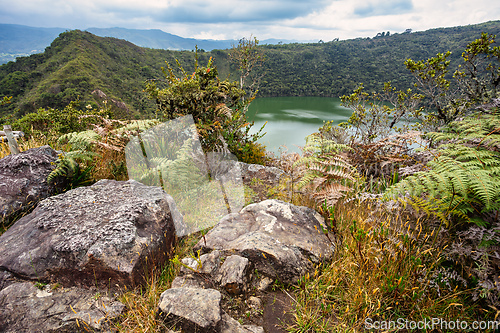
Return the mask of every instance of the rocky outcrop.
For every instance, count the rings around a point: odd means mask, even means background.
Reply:
[[[237,253],[241,256],[249,259],[264,275],[281,280],[284,283],[294,283],[311,268],[313,263],[317,263],[321,260],[327,260],[331,258],[334,252],[333,235],[328,235],[322,232],[327,229],[321,216],[311,208],[299,207],[277,200],[266,200],[259,203],[248,205],[239,212],[227,215],[196,245],[196,249],[200,249],[204,252],[215,250],[230,253]]]
[[[102,180],[92,186],[78,188],[42,201],[32,213],[20,219],[5,233],[0,237],[0,270],[7,271],[18,277],[26,279],[58,282],[66,286],[92,287],[98,284],[102,287],[127,286],[134,286],[141,283],[144,275],[153,265],[164,262],[172,250],[175,238],[175,223],[182,225],[182,219],[171,197],[158,187],[146,186],[134,181],[122,182],[111,180]]]
[[[175,243],[176,230],[186,230],[186,226],[171,197],[158,187],[146,186],[135,181],[122,182],[103,180],[91,186],[78,188],[41,201],[33,212],[21,218],[6,232],[0,236],[0,331],[10,332],[27,331],[54,332],[109,331],[109,322],[121,314],[125,307],[110,296],[113,287],[136,286],[143,283],[144,274],[167,260]],[[196,244],[197,256],[182,258],[181,274],[173,280],[171,288],[162,293],[157,316],[173,329],[181,329],[185,332],[245,333],[284,332],[269,328],[262,320],[268,308],[274,306],[266,295],[274,280],[291,283],[313,268],[313,264],[332,257],[334,249],[331,235],[323,233],[323,220],[315,211],[276,200],[267,200],[247,207],[226,216]],[[227,166],[222,163],[214,170],[236,175],[242,172],[241,179],[247,183],[260,177],[266,185],[275,186],[284,174],[277,169],[241,164],[236,169],[230,160]],[[39,290],[41,283],[33,284],[34,280],[54,283]],[[286,307],[280,307],[280,319]],[[278,318],[274,312],[266,315]]]
[[[51,171],[55,169],[54,163],[58,158],[58,153],[49,146],[44,146],[37,148],[33,148],[15,155],[10,155],[0,160],[0,222],[7,225],[21,214],[30,210],[41,200],[55,193],[57,189],[55,185],[49,185],[46,180]],[[60,184],[63,188],[65,184]]]
[[[24,332],[86,332],[108,328],[108,323],[122,313],[125,305],[92,291],[80,289],[75,287],[71,288],[47,288],[39,289],[29,282],[12,284],[0,291],[0,331],[5,333]]]
[[[265,306],[262,301],[267,290],[274,280],[279,280],[284,283],[294,283],[301,276],[313,268],[313,263],[331,259],[334,253],[333,236],[322,232],[327,229],[323,224],[323,218],[313,210],[305,207],[299,207],[277,200],[268,200],[243,208],[239,213],[227,215],[210,231],[200,240],[195,249],[205,253],[198,256],[181,259],[182,266],[180,275],[173,280],[171,288],[162,294],[159,312],[168,324],[176,323],[185,330],[191,332],[265,332],[260,325],[242,325],[232,318],[235,299],[240,299],[239,311],[247,314],[262,313]],[[210,312],[205,311],[206,301],[211,299]]]
[[[269,167],[261,165],[254,164],[250,164],[239,162],[239,164],[241,171],[241,175],[243,180],[247,185],[253,179],[258,179],[268,183],[276,185],[279,181],[282,176],[286,175],[284,171],[278,168],[274,167]]]

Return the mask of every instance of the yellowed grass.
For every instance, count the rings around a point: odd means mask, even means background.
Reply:
[[[126,311],[122,317],[115,323],[115,329],[120,332],[165,332],[167,328],[160,318],[157,316],[160,299],[161,294],[170,287],[173,280],[178,274],[180,267],[170,261],[163,265],[158,265],[156,269],[147,273],[147,282],[146,286],[131,290],[124,289],[118,299],[126,306]],[[175,249],[174,256],[181,258],[193,255],[192,248],[200,237],[199,233],[185,237],[179,242]]]
[[[439,294],[431,281],[431,275],[443,260],[442,251],[434,245],[435,234],[426,230],[424,220],[406,220],[391,214],[369,214],[376,209],[365,203],[352,201],[347,204],[338,204],[335,218],[338,241],[338,245],[334,260],[318,266],[314,274],[304,276],[297,286],[293,294],[296,300],[295,318],[296,323],[287,329],[292,332],[356,332],[365,330],[365,320],[395,321],[400,318],[417,321],[435,317],[473,322],[484,315],[479,307],[468,300],[469,291],[456,285],[451,291],[445,286],[441,286]]]

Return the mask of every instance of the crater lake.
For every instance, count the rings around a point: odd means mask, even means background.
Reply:
[[[266,97],[264,98],[256,98],[250,105],[247,114],[249,120],[255,123],[250,133],[255,133],[267,122],[263,130],[266,134],[258,141],[266,146],[267,150],[279,154],[280,149],[289,152],[300,152],[299,146],[305,146],[305,137],[315,132],[327,121],[333,121],[334,125],[346,121],[350,116],[353,110],[340,106],[340,98],[316,97]]]

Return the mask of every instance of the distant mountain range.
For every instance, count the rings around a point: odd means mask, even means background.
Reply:
[[[85,30],[101,37],[112,37],[126,40],[138,46],[148,48],[172,50],[194,50],[197,45],[199,49],[210,51],[216,49],[226,49],[239,42],[236,40],[209,40],[189,38],[185,38],[156,29],[148,30],[131,29],[117,28],[89,28]],[[0,64],[13,60],[17,57],[43,52],[46,47],[63,32],[69,30],[64,28],[41,28],[10,24],[0,24]],[[272,44],[296,42],[297,41],[286,40],[269,39],[260,41],[260,44]]]
[[[60,33],[66,30],[62,28],[38,28],[26,26],[9,24],[0,24],[0,53],[14,54],[18,53],[21,54],[29,54],[43,52],[44,50]]]

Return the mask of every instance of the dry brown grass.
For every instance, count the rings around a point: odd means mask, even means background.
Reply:
[[[126,307],[126,311],[122,316],[114,325],[114,329],[120,332],[165,332],[167,328],[158,315],[158,308],[161,294],[170,287],[173,280],[179,273],[180,267],[171,261],[161,265],[157,265],[155,270],[146,273],[147,285],[131,290],[124,289],[118,298]],[[173,256],[181,258],[194,255],[191,250],[201,236],[197,233],[188,236],[180,240],[175,248]]]
[[[445,271],[440,268],[443,261],[443,253],[436,243],[436,235],[433,231],[427,230],[425,220],[408,218],[395,212],[382,212],[369,203],[353,200],[349,202],[337,204],[335,213],[331,212],[331,219],[337,232],[338,245],[334,260],[318,266],[314,274],[305,276],[300,280],[293,293],[296,301],[295,317],[297,322],[288,328],[290,332],[356,332],[365,330],[365,320],[395,321],[401,318],[416,322],[429,318],[443,318],[450,321],[458,319],[464,321],[484,320],[487,315],[477,304],[470,301],[470,291],[459,282],[447,278]]]
[[[49,145],[55,149],[59,149],[63,148],[58,146],[54,147],[54,143],[57,141],[53,137],[42,135],[38,135],[36,136],[31,136],[27,138],[21,138],[16,140],[18,144],[20,152],[22,152],[32,148],[40,147],[45,145]],[[11,154],[11,152],[7,142],[0,142],[0,159],[5,157]]]

